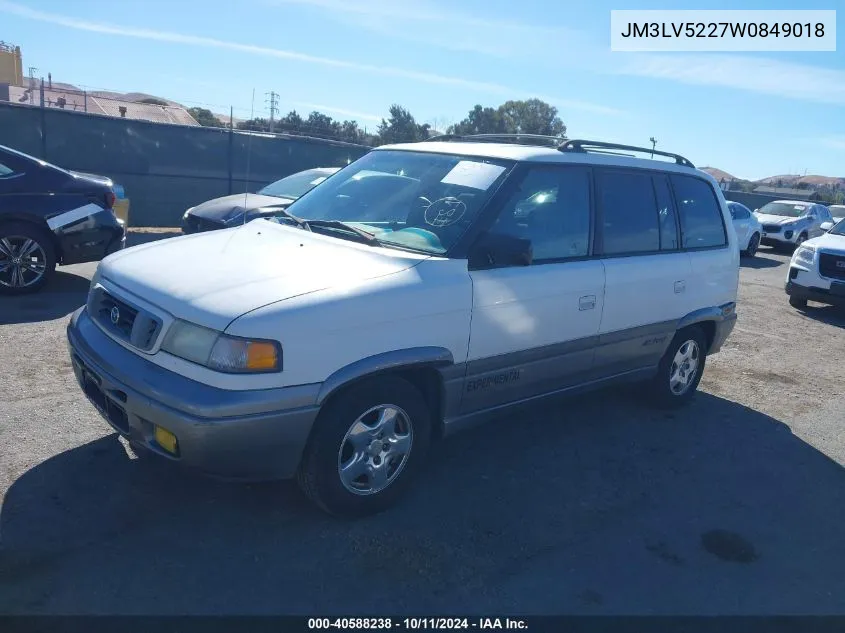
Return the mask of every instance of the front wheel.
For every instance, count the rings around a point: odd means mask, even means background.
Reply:
[[[748,257],[754,257],[759,247],[760,243],[760,235],[755,232],[750,239],[746,249],[743,253]]]
[[[49,235],[47,231],[25,222],[12,222],[0,225],[0,294],[13,295],[34,292],[41,288],[49,279],[55,270],[56,262],[55,252]]]
[[[802,232],[798,237],[796,240],[795,245],[795,249],[799,248],[803,243],[805,241],[809,238],[808,237],[806,233]]]
[[[651,383],[651,400],[655,405],[665,408],[672,408],[687,404],[693,396],[702,377],[706,358],[706,339],[700,327],[692,326],[677,332],[658,366],[657,373]]]
[[[319,415],[298,471],[297,479],[302,492],[324,510],[335,515],[358,516],[376,513],[395,503],[407,488],[425,459],[431,436],[431,414],[421,393],[406,380],[391,375],[364,381],[351,387],[331,400]]]

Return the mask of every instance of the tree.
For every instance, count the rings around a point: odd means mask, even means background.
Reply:
[[[378,134],[380,142],[384,144],[420,141],[429,137],[430,128],[428,124],[418,125],[408,110],[397,104],[392,104],[389,109],[390,116],[388,120],[383,119],[378,127]]]
[[[341,140],[352,143],[367,144],[368,140],[363,130],[361,130],[356,121],[345,120],[340,124],[339,137]]]
[[[236,124],[236,129],[255,131],[262,131],[266,132],[269,128],[269,121],[264,118],[256,118],[248,120],[242,121]]]
[[[558,116],[557,108],[535,98],[523,101],[507,101],[498,108],[498,113],[502,118],[506,129],[511,133],[537,134],[563,137],[566,132],[566,126]]]
[[[449,128],[449,133],[462,135],[475,134],[535,134],[548,135],[563,138],[567,128],[559,117],[556,108],[538,99],[531,99],[526,101],[508,101],[497,108],[485,107],[477,105],[470,111],[465,119]]]
[[[460,135],[479,134],[506,133],[504,121],[498,111],[494,108],[477,105],[469,112],[467,117],[458,123],[449,127],[447,133]]]
[[[208,109],[196,107],[188,108],[188,113],[202,126],[219,127],[223,126],[222,122]]]
[[[146,97],[137,100],[136,103],[149,104],[154,105],[165,106],[169,106],[168,102],[158,98],[154,97]]]
[[[306,121],[304,126],[306,134],[318,136],[326,136],[332,138],[337,138],[340,134],[340,124],[331,117],[316,111],[312,111]]]

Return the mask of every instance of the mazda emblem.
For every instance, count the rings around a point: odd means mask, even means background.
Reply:
[[[118,307],[116,306],[115,306],[111,309],[110,314],[110,318],[111,322],[116,326],[118,322],[120,317],[120,312]]]

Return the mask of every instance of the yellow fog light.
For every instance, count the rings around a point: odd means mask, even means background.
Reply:
[[[166,451],[174,455],[178,454],[178,444],[176,436],[169,431],[159,426],[155,426],[154,437],[158,445]]]

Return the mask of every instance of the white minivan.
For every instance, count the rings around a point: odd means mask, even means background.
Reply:
[[[658,406],[682,405],[694,395],[708,355],[717,353],[735,325],[740,250],[726,202],[715,180],[679,155],[653,151],[655,159],[635,158],[629,154],[652,150],[592,141],[476,136],[379,147],[335,174],[273,218],[215,232],[179,237],[128,249],[102,260],[92,281],[87,305],[75,312],[67,329],[71,359],[81,388],[113,428],[142,454],[151,453],[219,477],[247,480],[296,477],[305,493],[325,510],[337,514],[365,514],[385,508],[399,496],[421,468],[431,442],[515,405],[619,382],[641,382]]]

